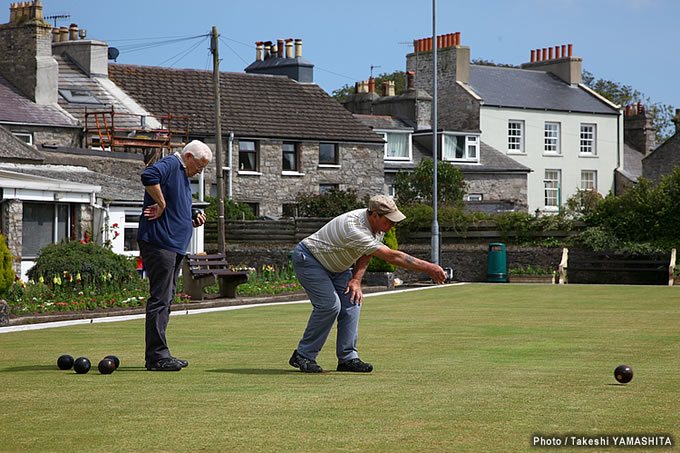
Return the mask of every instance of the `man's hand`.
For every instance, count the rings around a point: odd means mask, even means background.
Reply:
[[[164,211],[164,207],[162,207],[158,204],[154,204],[149,206],[144,210],[143,215],[149,219],[147,220],[154,220],[158,219],[162,215]]]
[[[195,218],[197,219],[192,220],[192,223],[194,227],[195,228],[199,227],[205,224],[206,222],[206,217],[205,213],[201,213]]]
[[[432,264],[432,267],[426,272],[433,280],[437,284],[443,284],[446,280],[446,273],[439,265]]]
[[[363,293],[361,287],[360,280],[355,279],[351,279],[348,284],[344,292],[344,294],[350,293],[350,303],[357,305],[361,305],[363,301]]]

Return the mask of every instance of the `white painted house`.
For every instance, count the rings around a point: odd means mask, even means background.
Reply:
[[[459,131],[481,131],[480,141],[503,153],[531,170],[527,183],[527,211],[549,213],[558,212],[565,202],[580,189],[595,190],[604,195],[615,190],[615,171],[621,164],[623,149],[623,117],[620,107],[605,99],[581,83],[582,58],[572,56],[572,45],[531,51],[531,61],[518,68],[470,64],[470,48],[460,44],[460,34],[453,40],[451,34],[439,36],[437,48],[438,112],[438,128]],[[415,73],[415,86],[432,94],[433,65],[434,55],[431,37],[414,42],[414,52],[407,55],[407,71]]]

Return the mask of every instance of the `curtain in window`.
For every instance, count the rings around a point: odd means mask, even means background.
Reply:
[[[386,157],[389,158],[408,158],[409,156],[408,152],[409,146],[409,134],[393,133],[386,133],[387,146]]]
[[[464,143],[465,137],[461,136],[447,135],[443,135],[444,140],[443,153],[443,160],[448,160],[465,159],[465,152]]]

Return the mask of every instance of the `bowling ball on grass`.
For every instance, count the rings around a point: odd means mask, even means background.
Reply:
[[[68,370],[72,368],[74,364],[74,358],[70,355],[61,355],[58,359],[57,361],[57,365],[60,370]]]
[[[73,366],[76,373],[81,374],[85,374],[89,371],[91,367],[91,363],[89,359],[85,357],[80,357],[75,360],[74,365],[75,366]]]
[[[116,368],[115,361],[109,358],[105,358],[100,361],[98,365],[98,369],[101,374],[111,374]]]
[[[118,357],[114,355],[108,355],[104,358],[106,359],[110,359],[114,361],[115,366],[116,370],[120,365],[120,361]]]
[[[633,371],[631,367],[627,365],[623,364],[617,367],[614,372],[615,378],[618,382],[623,383],[627,383],[631,381],[633,377]]]

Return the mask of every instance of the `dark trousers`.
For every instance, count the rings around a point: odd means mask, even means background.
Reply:
[[[146,342],[145,359],[147,364],[158,361],[159,359],[171,357],[167,344],[165,332],[168,324],[171,310],[171,304],[176,292],[177,279],[181,268],[184,256],[173,251],[167,250],[143,241],[139,241],[140,250],[149,281],[150,293],[146,306],[146,321],[145,336]]]

